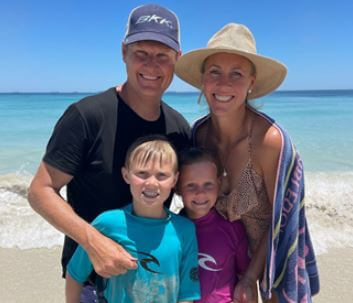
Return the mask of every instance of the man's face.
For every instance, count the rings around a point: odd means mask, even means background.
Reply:
[[[129,84],[136,94],[145,97],[154,97],[160,99],[162,95],[169,86],[173,78],[174,68],[176,62],[180,54],[163,44],[155,41],[140,41],[132,44],[122,46],[123,54],[123,59],[126,64],[127,75]]]

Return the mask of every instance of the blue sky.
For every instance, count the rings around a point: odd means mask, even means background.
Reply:
[[[91,92],[100,91],[124,81],[126,76],[121,56],[121,42],[123,38],[128,15],[131,9],[149,1],[71,0],[50,1],[34,0],[30,1],[2,0],[0,4],[0,92],[49,92],[54,91],[67,92],[78,91]],[[280,1],[242,1],[230,0],[190,1],[153,1],[173,10],[179,17],[181,25],[182,52],[205,46],[212,35],[227,23],[232,22],[243,23],[251,29],[256,39],[258,52],[263,55],[273,57],[285,63],[288,68],[288,75],[280,90],[313,89],[353,89],[353,0],[321,1],[316,0]],[[169,90],[178,91],[189,91],[194,89],[175,77]]]

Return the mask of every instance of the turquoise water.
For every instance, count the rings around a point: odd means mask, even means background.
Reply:
[[[353,126],[353,91],[297,91],[293,92],[278,92],[257,101],[254,105],[272,117],[289,132],[303,159],[306,170],[313,171],[353,171]],[[11,173],[24,170],[30,173],[34,172],[42,156],[47,142],[55,123],[68,105],[89,94],[0,94],[0,174]],[[197,104],[198,93],[167,93],[164,100],[169,104],[183,114],[190,123],[208,111],[204,103],[200,105]]]
[[[288,131],[301,154],[305,167],[306,189],[305,204],[313,241],[317,253],[321,253],[330,247],[353,246],[353,95],[352,91],[328,91],[278,92],[257,101],[255,106],[272,117]],[[89,94],[0,94],[0,247],[17,247],[21,248],[50,247],[62,244],[63,236],[45,221],[30,208],[26,199],[27,188],[40,161],[55,123],[69,104]],[[183,114],[190,123],[207,112],[205,104],[197,106],[198,93],[170,93],[165,95],[164,100]]]

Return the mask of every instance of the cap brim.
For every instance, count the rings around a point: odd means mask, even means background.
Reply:
[[[175,68],[175,72],[177,76],[194,87],[201,89],[202,85],[202,75],[201,71],[202,65],[206,58],[217,53],[230,53],[243,56],[252,62],[256,68],[256,81],[251,93],[248,94],[248,99],[258,98],[267,94],[275,90],[283,81],[287,73],[287,68],[280,62],[264,56],[230,49],[220,48],[204,48],[188,52],[180,57],[177,62]]]
[[[172,39],[167,36],[154,32],[144,32],[142,33],[136,33],[129,36],[125,38],[124,43],[128,44],[140,41],[156,41],[166,45],[167,46],[178,52],[180,51],[180,47],[178,43]]]

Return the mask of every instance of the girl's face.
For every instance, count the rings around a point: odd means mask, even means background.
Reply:
[[[218,53],[207,58],[204,65],[204,71],[202,81],[204,94],[206,98],[211,112],[215,115],[227,115],[238,109],[240,107],[245,105],[245,101],[249,90],[254,84],[256,77],[251,62],[244,57],[235,54],[225,53]]]
[[[188,165],[184,165],[181,167],[178,185],[178,191],[182,198],[188,217],[192,219],[197,219],[202,217],[207,214],[216,202],[219,190],[220,182],[217,176],[217,166],[213,163],[208,161],[204,161]]]

